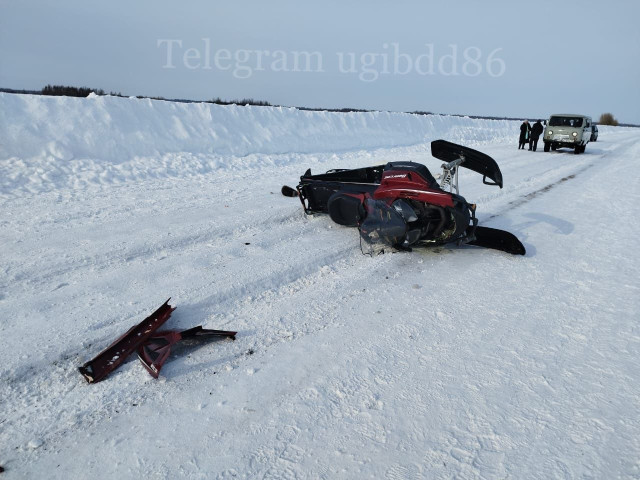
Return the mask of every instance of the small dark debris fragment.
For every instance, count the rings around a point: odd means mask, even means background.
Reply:
[[[0,473],[4,472],[5,471],[3,467],[1,465],[0,467]]]
[[[251,245],[251,243],[250,242],[246,242],[243,244],[247,245]]]
[[[250,349],[247,351],[247,355],[252,355],[256,352],[252,349]]]

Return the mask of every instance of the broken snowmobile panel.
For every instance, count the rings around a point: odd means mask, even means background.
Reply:
[[[475,216],[476,206],[467,202],[458,192],[458,167],[464,167],[483,175],[483,183],[503,187],[502,174],[496,162],[489,156],[473,149],[442,140],[435,140],[431,145],[433,156],[448,163],[443,164],[440,185],[424,165],[406,161],[390,162],[383,166],[368,167],[349,170],[336,169],[314,176],[309,169],[300,178],[300,182],[295,189],[285,186],[281,189],[284,196],[298,196],[306,214],[327,213],[333,221],[341,225],[358,227],[361,237],[361,245],[366,245],[369,252],[379,250],[381,245],[409,251],[412,247],[438,245],[449,243],[467,244],[496,249],[515,254],[525,254],[525,248],[515,236],[508,232],[478,226],[478,221]]]
[[[90,361],[79,367],[79,371],[89,383],[95,383],[100,381],[123,363],[125,359],[141,345],[149,339],[154,332],[168,320],[171,314],[176,309],[168,304],[169,298],[163,305],[137,325],[133,327]]]
[[[140,361],[147,370],[154,378],[158,378],[160,370],[170,355],[171,347],[180,341],[186,339],[210,340],[224,338],[230,338],[234,340],[237,332],[217,330],[203,329],[201,325],[196,327],[182,331],[165,331],[157,332],[138,348],[137,352]]]

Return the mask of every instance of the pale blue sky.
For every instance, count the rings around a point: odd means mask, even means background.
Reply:
[[[400,111],[425,110],[435,112],[538,118],[557,112],[583,113],[597,118],[602,112],[612,112],[621,122],[640,123],[640,1],[556,1],[521,2],[509,1],[341,1],[306,2],[298,1],[136,1],[88,2],[84,1],[0,0],[0,87],[36,90],[49,83],[93,87],[125,94],[197,99],[248,97],[284,105],[327,107],[351,107]],[[304,51],[312,55],[307,65]],[[169,58],[169,40],[173,48]]]

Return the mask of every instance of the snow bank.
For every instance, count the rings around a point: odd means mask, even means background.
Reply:
[[[423,116],[386,112],[348,113],[313,112],[281,107],[226,106],[203,103],[180,103],[145,99],[93,96],[86,98],[54,97],[0,93],[0,194],[11,194],[17,189],[35,192],[69,186],[80,180],[109,181],[116,177],[134,179],[204,173],[212,170],[237,168],[238,159],[250,155],[298,154],[330,151],[334,152],[420,144],[437,138],[474,143],[515,139],[518,122],[484,120],[438,115]]]
[[[240,156],[256,153],[307,153],[326,150],[329,145],[332,151],[416,144],[437,136],[446,136],[452,140],[494,140],[498,135],[512,138],[516,128],[515,122],[482,120],[438,115],[422,116],[390,112],[342,113],[304,111],[281,107],[227,106],[202,103],[181,103],[144,99],[97,96],[86,98],[55,97],[7,94],[0,94],[0,130],[4,135],[1,157],[39,157],[49,155],[65,160],[72,158],[97,158],[118,163],[124,158],[159,155],[169,152],[184,152]]]

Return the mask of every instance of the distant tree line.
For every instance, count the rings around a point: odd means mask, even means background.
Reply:
[[[102,89],[98,89],[86,87],[79,87],[59,85],[47,85],[39,92],[27,92],[30,93],[39,93],[43,95],[57,96],[86,97],[93,93],[100,96],[108,94]],[[239,100],[224,100],[218,97],[213,99],[204,101],[204,103],[209,103],[223,105],[243,105],[266,106],[274,106],[267,102],[246,98]],[[148,98],[154,100],[169,101],[187,103],[195,103],[200,101],[177,99],[167,99],[161,96],[144,96],[140,95],[135,98],[141,99]],[[110,92],[108,95],[113,96],[123,97],[122,93]],[[19,93],[27,93],[25,90]]]
[[[221,105],[242,105],[263,106],[274,106],[268,102],[246,98],[239,100],[224,100],[219,97],[206,101],[206,103],[209,103]]]
[[[104,90],[100,89],[94,89],[86,87],[77,87],[58,85],[46,85],[41,91],[41,95],[58,96],[86,97],[93,92],[97,95],[105,95]]]
[[[299,110],[306,111],[322,111],[338,113],[364,112],[371,112],[372,110],[361,109],[351,108],[325,108],[303,107],[294,107]]]

